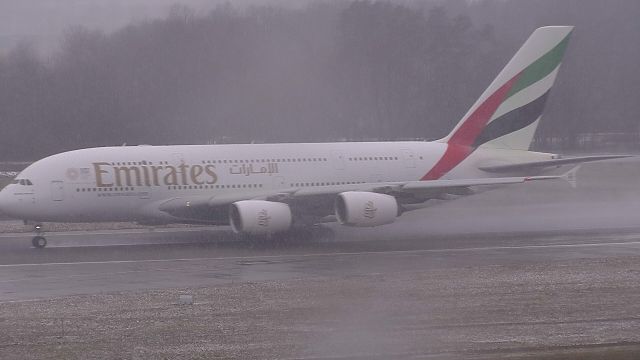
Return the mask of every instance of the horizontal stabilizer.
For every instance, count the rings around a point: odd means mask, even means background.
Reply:
[[[587,162],[616,159],[632,157],[632,155],[602,155],[600,156],[586,156],[569,158],[565,158],[541,161],[492,166],[480,167],[480,170],[492,173],[505,173],[523,171],[536,171],[544,168],[575,164],[579,164]]]

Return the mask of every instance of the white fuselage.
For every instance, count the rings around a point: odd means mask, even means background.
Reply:
[[[57,154],[35,162],[18,175],[18,179],[27,179],[32,185],[16,183],[7,186],[0,194],[0,203],[3,211],[16,218],[37,221],[94,222],[103,221],[177,221],[158,210],[162,204],[172,199],[200,195],[223,197],[235,194],[262,194],[269,190],[282,190],[335,185],[379,182],[420,180],[444,154],[447,144],[438,142],[345,142],[337,143],[150,146],[88,148]],[[550,159],[552,154],[508,150],[478,149],[445,175],[442,179],[458,179],[494,176],[479,170],[479,166],[493,165]]]

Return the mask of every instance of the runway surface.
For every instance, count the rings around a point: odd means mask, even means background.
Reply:
[[[515,186],[436,205],[403,216],[397,223],[377,229],[338,229],[337,239],[318,241],[304,239],[288,244],[253,244],[231,240],[226,229],[203,228],[50,233],[48,249],[31,249],[28,234],[0,234],[0,303],[27,306],[32,300],[55,299],[51,306],[71,295],[123,294],[136,297],[140,292],[188,289],[207,297],[213,289],[243,289],[249,298],[267,296],[275,285],[291,300],[318,291],[318,298],[309,307],[307,317],[323,325],[320,307],[333,303],[338,314],[349,310],[361,316],[369,311],[349,306],[354,303],[373,308],[377,315],[363,323],[332,325],[337,334],[365,332],[366,341],[356,337],[354,351],[347,342],[292,319],[278,317],[296,307],[290,304],[265,315],[265,324],[281,323],[290,325],[295,339],[315,334],[325,340],[311,346],[303,339],[304,349],[284,347],[274,353],[274,357],[321,358],[387,358],[455,357],[494,358],[501,354],[524,356],[529,354],[554,356],[588,350],[602,355],[621,350],[624,356],[640,352],[640,264],[640,187],[633,181],[640,172],[637,162],[591,165],[583,168],[578,190],[561,183],[539,183]],[[221,352],[229,357],[256,358],[264,349],[259,347],[253,352]],[[392,342],[386,347],[359,348],[380,337]],[[390,321],[396,327],[382,331],[367,330],[370,326],[383,326]],[[361,294],[356,290],[363,286],[376,291]],[[413,339],[409,346],[395,337]],[[403,304],[404,313],[392,304]],[[324,298],[326,293],[335,293],[334,297]]]
[[[198,286],[212,286],[234,282],[258,281],[320,276],[341,276],[391,272],[421,271],[472,266],[527,264],[588,258],[603,259],[630,256],[640,256],[640,230],[623,232],[577,233],[535,233],[487,234],[480,236],[440,236],[429,239],[325,242],[281,245],[239,243],[230,241],[210,242],[201,239],[213,235],[208,231],[186,233],[174,232],[160,234],[192,243],[104,246],[103,243],[116,242],[124,237],[135,242],[157,234],[121,232],[115,235],[104,232],[51,236],[52,244],[58,236],[63,244],[43,250],[28,248],[24,238],[5,238],[2,245],[18,247],[23,244],[26,249],[2,252],[0,268],[0,300],[43,299],[67,295],[145,289]],[[76,236],[85,244],[87,236],[101,246],[72,246]]]

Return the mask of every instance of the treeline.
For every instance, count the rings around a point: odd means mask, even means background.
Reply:
[[[440,4],[357,1],[313,3],[302,9],[258,7],[240,11],[226,4],[205,15],[196,15],[188,8],[175,6],[166,18],[133,24],[109,35],[84,28],[70,28],[61,43],[59,52],[45,58],[24,43],[0,57],[0,159],[28,160],[64,150],[101,145],[231,142],[321,141],[347,139],[437,138],[446,134],[535,27],[551,24],[573,24],[577,27],[538,139],[561,138],[566,146],[574,146],[577,132],[617,131],[639,133],[640,106],[637,97],[640,81],[637,66],[640,55],[638,46],[640,2],[619,0],[603,2],[598,0],[524,0],[469,2],[448,0]]]

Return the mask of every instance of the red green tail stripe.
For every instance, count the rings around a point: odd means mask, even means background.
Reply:
[[[533,101],[525,105],[515,109],[493,120],[485,127],[480,135],[476,139],[472,147],[477,148],[483,144],[522,129],[534,123],[542,114],[549,92],[547,92]]]
[[[544,78],[557,68],[561,61],[567,47],[570,35],[568,35],[562,40],[556,46],[534,62],[525,68],[521,73],[516,84],[512,88],[506,98],[510,97],[522,90]]]
[[[471,146],[487,124],[492,116],[510,91],[521,74],[518,74],[503,85],[489,97],[477,108],[457,130],[447,142],[450,143],[466,146]]]
[[[440,178],[451,170],[471,154],[478,145],[487,141],[477,142],[496,110],[505,100],[547,76],[558,67],[567,47],[569,36],[568,35],[553,48],[507,82],[497,90],[480,105],[462,124],[448,140],[447,147],[443,156],[428,173],[423,176],[420,180],[434,180]],[[513,129],[518,130],[522,127],[504,126],[503,120],[492,134],[485,134],[488,139],[495,138],[496,133],[503,137],[505,129]],[[540,101],[533,101],[541,106],[528,106],[540,114],[546,98],[546,92]],[[513,120],[511,115],[522,113],[515,108],[506,119]],[[527,119],[533,118],[528,116]]]
[[[519,78],[519,74],[506,83],[495,92],[480,105],[458,129],[449,140],[445,153],[436,164],[421,180],[433,180],[438,179],[455,167],[469,155],[473,152],[474,148],[472,146],[476,138],[479,136],[498,107],[503,101],[511,88]]]

